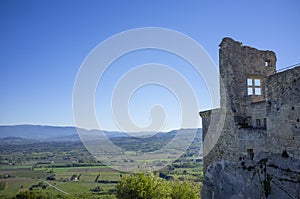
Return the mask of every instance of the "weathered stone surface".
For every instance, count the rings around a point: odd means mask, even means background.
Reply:
[[[215,162],[209,165],[204,180],[205,187],[202,194],[203,198],[244,198],[270,198],[274,199],[281,198],[299,198],[300,190],[300,168],[297,160],[290,158],[285,158],[276,154],[271,154],[264,153],[260,154],[257,154],[253,161],[246,156],[241,156],[238,162],[227,161]]]
[[[246,46],[229,38],[224,38],[220,45],[220,78],[224,85],[221,89],[221,106],[219,110],[200,112],[203,122],[204,154],[208,154],[204,158],[204,173],[205,177],[203,185],[202,198],[300,198],[300,66],[280,73],[276,73],[276,54],[271,51],[262,51]],[[212,132],[221,129],[221,135],[212,149],[207,147],[207,137],[213,137]],[[224,126],[216,128],[214,117],[219,118],[220,113],[224,114],[225,120]],[[252,94],[250,95],[249,88]]]

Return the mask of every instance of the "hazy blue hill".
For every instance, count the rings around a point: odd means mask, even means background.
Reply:
[[[37,140],[53,138],[60,137],[68,136],[72,135],[77,134],[76,128],[74,127],[63,127],[49,126],[29,125],[16,125],[14,126],[0,126],[0,138],[9,137],[19,137],[33,139]]]
[[[53,126],[52,126],[30,125],[14,125],[10,126],[0,126],[0,138],[13,137],[17,137],[30,139],[39,140],[52,140],[56,141],[61,140],[65,141],[68,140],[79,140],[79,137],[76,128],[76,127]],[[118,137],[123,135],[122,133],[114,132],[109,132],[109,136],[110,135],[113,137]],[[85,131],[91,133],[98,131],[96,130],[86,130],[82,129],[80,130]],[[103,132],[107,135],[108,132]]]
[[[75,127],[69,127],[51,126],[29,125],[13,125],[11,126],[0,126],[0,139],[3,138],[11,137],[22,139],[20,138],[40,141],[75,141],[79,140],[79,136]],[[138,141],[142,139],[147,141],[147,138],[140,138],[132,137],[125,133],[114,131],[104,131],[104,134],[111,139],[119,141],[119,139],[125,141],[130,140],[134,140]],[[160,132],[148,138],[152,140],[152,141],[161,139],[168,140],[173,138],[176,134],[178,130],[174,130],[169,132]],[[202,129],[198,129],[197,138],[201,138]],[[97,132],[99,130],[88,130],[80,129],[89,133]],[[192,129],[182,129],[182,131],[188,131]]]

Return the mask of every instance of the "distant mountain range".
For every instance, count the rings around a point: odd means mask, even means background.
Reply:
[[[74,140],[79,140],[79,138],[76,127],[70,127],[52,126],[30,125],[15,125],[11,126],[0,126],[0,138],[15,137],[35,140],[42,141],[56,141],[63,140],[61,141]],[[109,135],[109,137],[121,137],[126,136],[126,134],[118,132],[112,132],[104,131],[104,133]],[[96,131],[94,130],[89,130],[79,129],[83,131],[89,132]]]
[[[15,141],[21,142],[22,140],[27,142],[34,141],[76,141],[80,140],[77,131],[76,127],[69,127],[51,126],[29,125],[14,125],[12,126],[0,126],[0,142]],[[120,138],[124,137],[128,138],[132,136],[125,133],[113,131],[103,131],[105,135],[109,138]],[[158,133],[154,136],[157,138],[161,137],[162,138],[169,138],[175,136],[178,130],[174,130],[166,133]],[[201,137],[202,129],[197,129],[198,132],[197,137]],[[98,130],[88,130],[80,129],[84,131],[91,133]],[[184,131],[188,131],[193,129],[184,129]]]
[[[41,140],[42,139],[47,139],[51,138],[68,136],[72,135],[77,134],[76,129],[75,127],[63,127],[49,126],[29,125],[17,125],[13,126],[0,126],[0,138],[9,137],[19,137],[24,138]]]

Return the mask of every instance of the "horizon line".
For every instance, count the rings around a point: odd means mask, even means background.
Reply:
[[[20,124],[0,124],[0,127],[4,127],[23,126],[32,126],[49,127],[53,127],[68,128],[72,128],[81,129],[89,131],[93,131],[98,130],[98,131],[115,132],[119,132],[126,133],[126,132],[120,130],[116,130],[100,129],[88,129],[80,127],[78,127],[70,125],[62,125],[44,124],[34,124],[22,123]],[[202,129],[202,127],[189,127],[187,128],[182,128],[176,129],[176,128],[164,131],[157,131],[159,132],[163,132],[165,133],[178,130],[198,129]],[[131,132],[131,131],[127,133],[142,133],[152,132],[154,131],[149,131]]]

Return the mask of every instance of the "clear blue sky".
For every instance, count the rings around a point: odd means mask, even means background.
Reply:
[[[0,102],[0,125],[21,124],[66,125],[74,125],[72,110],[72,96],[73,86],[78,69],[85,58],[94,47],[104,40],[115,34],[133,28],[150,27],[160,27],[172,29],[183,33],[194,39],[205,48],[214,61],[218,64],[218,45],[223,37],[228,36],[259,49],[269,49],[276,52],[278,61],[277,68],[282,68],[300,62],[299,46],[300,42],[300,5],[299,1],[278,1],[274,0],[258,1],[192,1],[142,1],[138,0],[128,1],[66,1],[55,0],[31,1],[0,0],[0,7]],[[130,102],[130,112],[133,118],[140,125],[146,125],[149,119],[148,110],[149,105],[159,103],[164,104],[174,117],[168,122],[165,130],[177,128],[179,119],[178,104],[171,94],[166,90],[156,86],[150,86],[134,94],[135,100]],[[136,53],[134,59],[139,61],[131,62],[130,55],[126,58],[118,60],[119,65],[130,64],[139,64],[153,62],[171,63],[189,79],[197,95],[199,103],[199,109],[206,109],[210,108],[204,88],[200,80],[195,77],[192,70],[184,69],[182,61],[168,55],[154,51],[143,53]],[[104,128],[110,130],[115,129],[109,108],[108,94],[96,92],[96,105],[98,119],[104,122]],[[115,82],[122,72],[116,64],[115,69],[104,78]],[[113,85],[108,85],[105,89],[109,94]],[[150,96],[159,96],[154,99]]]

